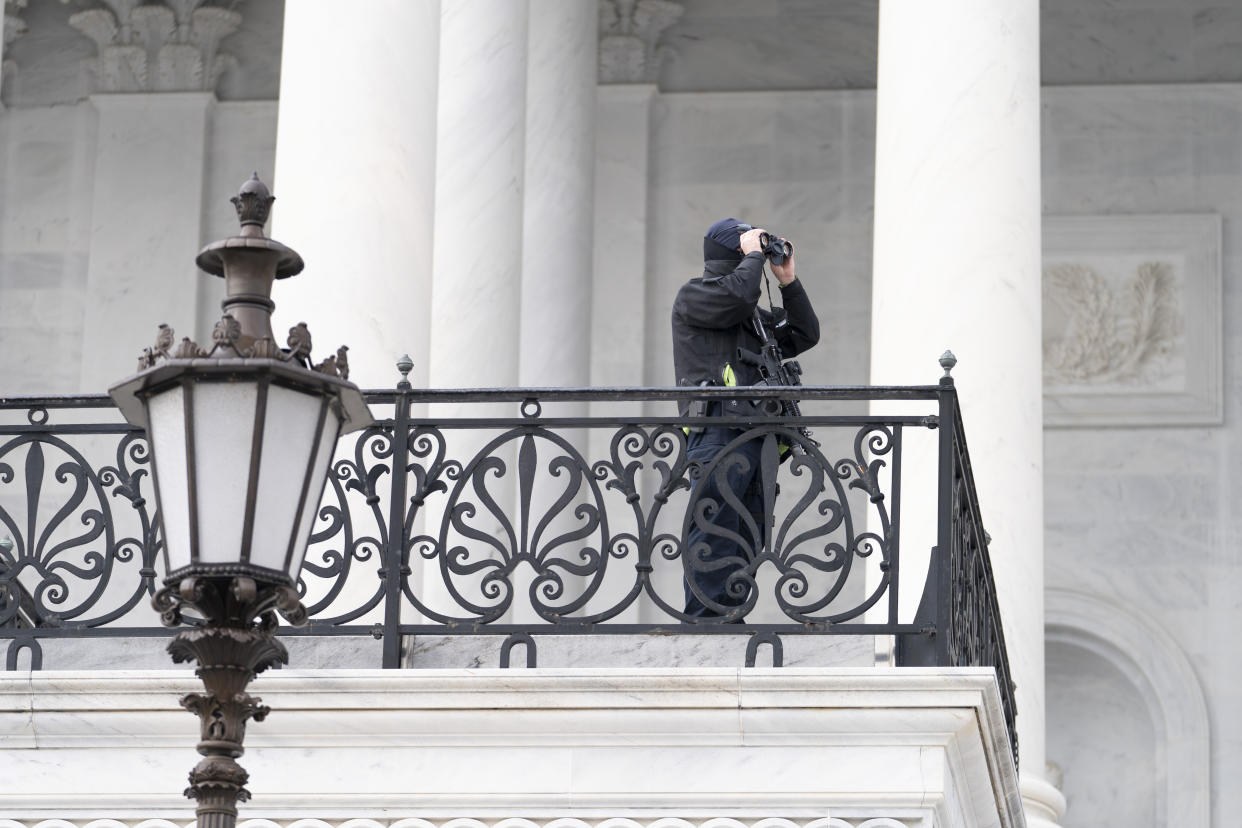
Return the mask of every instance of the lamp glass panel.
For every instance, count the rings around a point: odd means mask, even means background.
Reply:
[[[248,487],[251,483],[251,462],[258,382],[199,382],[193,386],[193,423],[198,511],[199,563],[225,563],[241,561],[242,536]]]
[[[327,475],[332,463],[333,455],[340,435],[341,423],[336,407],[331,407],[327,414],[311,477],[306,500],[296,530],[296,540],[289,571],[296,578],[301,568],[309,540],[323,496]]]
[[[269,389],[264,430],[261,465],[250,556],[251,564],[283,571],[299,515],[298,508],[311,457],[318,452],[315,432],[323,399],[322,395],[305,393],[274,385]]]
[[[186,457],[185,421],[183,389],[179,386],[175,386],[150,397],[147,402],[148,435],[154,459],[161,521],[166,550],[166,561],[170,572],[190,564],[189,502]]]

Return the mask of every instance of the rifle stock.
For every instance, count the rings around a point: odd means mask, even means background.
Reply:
[[[785,361],[778,343],[764,325],[757,306],[754,313],[755,325],[763,340],[761,351],[757,353],[739,347],[737,353],[740,362],[756,367],[759,371],[762,379],[762,384],[776,386],[801,386],[801,369],[796,360]],[[779,399],[780,414],[789,417],[801,417],[798,400]],[[797,426],[798,432],[807,440],[815,445],[820,445],[814,439],[809,429],[803,426]],[[805,454],[805,449],[799,444],[795,443],[790,449],[796,454]]]

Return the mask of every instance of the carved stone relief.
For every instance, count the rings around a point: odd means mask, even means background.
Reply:
[[[1167,378],[1177,369],[1172,363],[1176,357],[1184,357],[1184,343],[1179,335],[1181,316],[1177,266],[1173,261],[1144,261],[1113,283],[1087,263],[1065,263],[1047,267],[1044,272],[1044,303],[1061,311],[1055,317],[1059,329],[1044,338],[1044,375],[1051,383],[1119,383],[1128,385],[1151,384]]]
[[[219,51],[220,40],[238,30],[242,20],[240,13],[228,8],[204,4],[203,0],[168,0],[164,3],[146,3],[139,5],[140,0],[104,0],[107,8],[93,8],[75,13],[69,19],[70,24],[95,42],[99,54],[89,65],[96,92],[213,91],[221,74],[236,64],[232,56]]]
[[[657,80],[661,61],[666,53],[660,42],[661,34],[682,15],[684,10],[681,4],[672,0],[599,0],[599,78],[601,83],[653,83]]]
[[[1043,300],[1042,316],[1045,425],[1056,426],[1207,424],[1220,422],[1222,411],[1221,368],[1221,332],[1220,217],[1212,215],[1047,216],[1044,226]]]

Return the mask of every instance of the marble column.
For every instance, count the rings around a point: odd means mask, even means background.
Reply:
[[[520,352],[519,381],[522,386],[583,386],[589,382],[595,140],[597,8],[580,0],[530,0],[529,56],[527,69]]]
[[[430,328],[430,384],[434,387],[514,387],[519,383],[527,119],[528,7],[526,0],[444,0],[441,20],[440,77],[438,108],[434,254]],[[510,441],[489,453],[504,464],[504,475],[480,472],[478,480],[510,521],[516,516],[514,443]],[[468,464],[500,431],[447,430],[448,456]],[[516,404],[484,405],[464,403],[430,406],[430,416],[441,418],[517,415]],[[437,565],[429,563],[413,576],[432,607],[462,612],[446,594]],[[472,528],[498,539],[511,537],[498,515],[481,507],[467,519]],[[432,498],[424,514],[426,531],[436,536],[445,519],[446,498]],[[468,548],[475,559],[496,554],[491,546],[449,530],[448,545]],[[459,588],[472,599],[491,605],[492,601],[478,598],[477,583]],[[524,590],[516,590],[515,603],[527,602]]]
[[[441,21],[440,90],[438,106],[434,252],[429,380],[434,387],[511,386],[518,382],[523,253],[528,7],[526,0],[446,0]]]
[[[88,264],[79,391],[100,392],[112,382],[134,370],[139,352],[154,342],[159,322],[171,325],[178,335],[204,340],[196,329],[198,282],[202,277],[194,263],[194,255],[201,245],[206,137],[216,95],[210,91],[157,94],[100,94],[89,98],[98,115]]]
[[[286,5],[277,137],[272,236],[299,250],[308,266],[286,292],[277,286],[277,332],[305,320],[311,327],[317,350],[327,353],[343,343],[348,345],[352,380],[365,388],[392,387],[397,378],[393,365],[404,352],[415,362],[411,380],[417,388],[428,383],[432,255],[435,195],[436,121],[440,19],[439,1],[371,0],[364,10],[345,8],[334,0],[300,0]]]
[[[661,34],[685,12],[680,3],[661,0],[599,0],[599,80],[597,112],[595,227],[590,370],[591,384],[598,387],[665,385],[667,377],[645,377],[648,330],[648,222],[650,154],[653,105],[664,51]],[[668,403],[622,405],[605,402],[591,405],[591,414],[602,417],[668,414]],[[658,621],[667,618],[651,602],[641,601],[617,619],[626,622]],[[674,596],[681,594],[680,572],[669,566],[657,591]],[[603,431],[592,435],[592,457],[608,458],[611,435]],[[652,478],[642,476],[638,485],[646,498]]]
[[[526,102],[526,120],[519,370],[519,384],[525,387],[556,386],[580,387],[589,384],[597,41],[597,8],[580,0],[530,0]],[[529,512],[536,520],[554,508],[566,486],[565,476],[551,474],[550,462],[567,452],[543,440],[538,441],[539,460]],[[543,542],[582,526],[570,503],[556,514],[542,538]],[[544,412],[558,416],[584,416],[586,403],[546,403]],[[579,454],[586,451],[586,434],[581,430],[564,430],[559,432]],[[581,593],[580,578],[567,576],[567,592],[572,597]],[[527,595],[529,582],[518,582],[518,595]],[[586,495],[585,481],[577,495]]]
[[[1039,7],[1037,0],[952,0],[931,4],[916,0],[886,0],[880,7],[871,376],[874,384],[931,384],[937,375],[935,359],[947,346],[959,357],[956,377],[984,522],[992,536],[991,551],[1017,699],[1023,794],[1029,827],[1054,825],[1064,809],[1064,798],[1045,780],[1044,727],[1042,438],[1040,294]],[[903,484],[902,572],[919,571],[910,565],[933,544],[934,500],[921,501],[916,491],[934,492],[934,476]],[[906,589],[904,599],[917,602],[917,590]]]

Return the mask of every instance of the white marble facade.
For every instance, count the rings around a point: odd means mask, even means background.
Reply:
[[[1229,635],[1239,609],[1232,597],[1242,586],[1242,526],[1236,508],[1242,488],[1242,435],[1237,414],[1242,397],[1238,360],[1242,353],[1242,328],[1237,324],[1242,288],[1239,277],[1242,207],[1242,85],[1095,87],[1045,89],[1043,131],[1045,211],[1060,215],[1120,215],[1157,213],[1216,214],[1222,216],[1223,425],[1049,429],[1045,434],[1046,574],[1048,588],[1084,591],[1115,603],[1163,629],[1190,662],[1201,683],[1213,728],[1201,747],[1210,752],[1210,769],[1189,785],[1210,795],[1210,817],[1201,814],[1198,824],[1224,825],[1241,795],[1224,781],[1242,759],[1239,681],[1242,663]],[[1086,760],[1087,746],[1073,744],[1078,703],[1064,695],[1049,706],[1050,760],[1071,765]],[[1108,790],[1075,793],[1066,783],[1071,803],[1066,825],[1087,825],[1109,813]],[[1063,739],[1068,755],[1057,757],[1051,745]],[[1088,681],[1119,678],[1103,669]],[[1133,689],[1118,686],[1117,697],[1133,697]],[[1131,674],[1126,681],[1140,689],[1145,682]],[[1162,778],[1151,779],[1152,791],[1162,788]],[[1184,824],[1171,814],[1167,821],[1150,824]]]
[[[1213,215],[1221,223],[1217,417],[1192,425],[1156,421],[1137,426],[1091,423],[1045,431],[1045,578],[1050,592],[1069,590],[1159,629],[1166,665],[1094,660],[1087,642],[1050,617],[1047,759],[1064,771],[1065,828],[1113,824],[1223,828],[1242,805],[1242,792],[1229,782],[1242,771],[1242,662],[1232,636],[1242,613],[1242,430],[1237,417],[1242,398],[1242,154],[1242,14],[1228,2],[1161,0],[1131,4],[1058,0],[1043,3],[1042,201],[1045,214],[1060,216]],[[678,284],[697,270],[701,229],[728,213],[771,225],[799,243],[799,271],[823,320],[824,342],[802,359],[808,383],[861,385],[870,377],[872,233],[876,108],[874,3],[698,1],[668,25],[658,73],[598,88],[593,244],[593,274],[589,372],[593,384],[670,384],[668,308]],[[243,22],[221,47],[239,62],[220,76],[191,131],[200,145],[176,173],[197,184],[198,192],[143,178],[148,156],[133,152],[120,168],[91,94],[97,90],[79,62],[98,58],[98,48],[67,22],[73,9],[45,0],[6,6],[25,31],[5,39],[0,125],[0,395],[99,391],[113,375],[103,365],[83,372],[87,359],[99,359],[101,339],[135,354],[154,331],[156,306],[135,315],[151,324],[101,325],[89,292],[107,266],[126,269],[125,215],[106,216],[101,186],[131,187],[127,197],[153,199],[134,215],[168,220],[184,238],[153,265],[168,275],[191,260],[197,244],[233,233],[228,197],[252,170],[271,180],[276,150],[281,3],[258,0],[237,4]],[[1198,681],[1203,725],[1182,748],[1204,754],[1177,778],[1176,790],[1199,795],[1177,807],[1170,781],[1168,711],[1196,708],[1193,692],[1156,703],[1151,675],[1179,676],[1169,663],[1184,663]],[[178,330],[202,338],[217,314],[220,285],[202,276],[182,304],[158,308]],[[506,316],[503,323],[507,375],[518,376],[521,324]],[[803,815],[797,828],[888,828],[897,823],[835,816],[820,824]],[[1114,654],[1144,645],[1115,632],[1098,647]],[[397,378],[388,363],[368,366],[378,385]],[[410,350],[428,354],[427,330],[410,331]],[[1102,747],[1108,721],[1125,730],[1124,739]],[[170,116],[147,108],[138,116],[162,127]],[[307,665],[332,663],[322,650],[306,651]],[[937,353],[926,354],[926,382],[935,381]],[[296,313],[295,283],[280,305]],[[968,409],[966,427],[988,414]],[[430,366],[419,365],[414,376],[426,383]],[[783,25],[776,7],[802,25]],[[309,206],[330,214],[333,202]],[[512,305],[522,293],[510,283]]]

